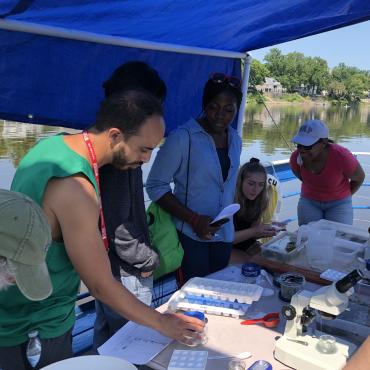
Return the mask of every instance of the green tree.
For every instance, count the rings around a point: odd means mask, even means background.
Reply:
[[[328,90],[329,96],[333,99],[345,102],[356,102],[367,95],[370,90],[370,71],[362,71],[355,67],[349,67],[342,63],[337,66],[330,72],[326,61],[319,57],[306,57],[301,53],[295,52],[284,55],[278,48],[272,48],[269,53],[265,56],[266,66],[270,73],[269,77],[272,77],[279,81],[288,93],[298,92],[308,94],[318,94],[324,90]]]
[[[296,52],[288,53],[285,57],[285,75],[279,78],[282,80],[280,81],[286,88],[288,92],[293,92],[297,90],[302,84],[306,85],[307,66],[305,62],[304,54]]]
[[[268,77],[270,73],[267,67],[262,63],[255,59],[253,59],[251,63],[249,80],[249,84],[250,86],[254,86],[259,85],[264,83],[266,77]]]
[[[335,80],[331,80],[328,86],[328,93],[331,98],[340,100],[344,99],[346,94],[346,90],[345,85],[341,82]]]
[[[333,69],[332,72],[332,80],[335,86],[341,89],[332,89],[330,92],[332,98],[339,100],[343,100],[347,103],[354,102],[358,102],[361,98],[365,97],[366,92],[369,90],[370,81],[369,76],[369,71],[362,71],[355,67],[351,67],[347,66],[343,63],[341,63]]]
[[[273,76],[277,79],[285,74],[286,70],[285,69],[285,60],[284,56],[281,51],[277,48],[272,48],[269,52],[264,58],[265,63],[266,61],[266,66],[270,72],[272,77]]]
[[[305,59],[305,82],[303,82],[309,90],[313,91],[317,94],[324,90],[327,90],[330,80],[330,72],[327,63],[324,59],[317,57],[312,58],[307,56]]]

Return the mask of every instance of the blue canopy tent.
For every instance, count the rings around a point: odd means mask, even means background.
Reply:
[[[1,0],[0,8],[0,118],[12,120],[78,128],[83,128],[93,122],[98,104],[103,99],[102,84],[117,66],[128,60],[143,60],[158,70],[169,88],[165,107],[168,132],[192,116],[200,114],[202,88],[211,71],[221,71],[236,75],[241,75],[241,60],[249,51],[361,22],[370,19],[370,2],[362,0],[235,0],[140,0]],[[245,78],[244,89],[248,85]]]

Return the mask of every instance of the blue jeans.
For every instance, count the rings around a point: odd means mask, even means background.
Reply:
[[[331,221],[338,222],[351,225],[353,224],[353,218],[352,197],[350,196],[340,200],[323,202],[308,199],[301,196],[299,200],[297,209],[298,215],[298,224],[301,225],[306,224],[312,221],[317,221],[321,219],[325,219]]]
[[[197,241],[178,231],[180,242],[184,250],[184,255],[182,263],[182,268],[184,276],[184,280],[186,281],[193,277],[203,277],[209,274],[225,268],[228,264],[230,258],[232,247],[232,243],[222,242],[217,242]]]
[[[124,325],[129,321],[117,313],[108,306],[98,300],[95,301],[96,315],[94,326],[93,348],[95,350],[104,343]],[[140,278],[130,275],[132,276],[123,276],[120,278],[123,285],[142,302],[149,306],[152,300],[153,280],[153,276],[145,278]]]

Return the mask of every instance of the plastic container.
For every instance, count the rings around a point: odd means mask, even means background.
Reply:
[[[304,242],[299,245],[296,243],[297,238],[294,233],[286,232],[282,232],[279,236],[275,237],[271,240],[263,245],[261,251],[262,256],[283,262],[288,262],[294,258],[302,251],[304,247]]]
[[[309,228],[309,232],[306,251],[306,254],[309,265],[313,268],[321,271],[326,269],[330,267],[332,263],[333,259],[334,247],[334,242],[336,233],[336,229],[329,226],[323,225],[315,225],[315,227],[311,226]]]
[[[261,268],[259,265],[252,263],[244,263],[242,266],[241,272],[243,281],[249,284],[255,284],[257,280],[257,279],[261,272]]]
[[[206,344],[208,340],[207,333],[208,335],[207,324],[208,321],[203,312],[197,311],[187,311],[183,314],[187,316],[196,318],[204,322],[205,324],[203,332],[198,335],[200,336],[196,339],[192,338],[186,338],[184,341],[180,342],[188,346],[193,347]]]
[[[341,240],[335,239],[334,244],[333,265],[339,268],[343,268],[347,269],[353,267],[356,261],[358,255],[363,252],[363,248],[358,248],[356,244],[348,241]]]
[[[228,365],[228,370],[245,370],[246,368],[245,362],[243,360],[235,358],[236,359],[231,359]]]
[[[317,344],[317,350],[322,353],[324,354],[328,354],[335,353],[337,349],[336,345],[336,341],[335,337],[330,335],[324,334],[319,337],[319,340]]]
[[[287,273],[282,274],[279,279],[280,287],[279,298],[284,301],[286,302],[290,302],[293,295],[300,291],[304,288],[305,284],[305,278],[303,275],[296,273],[291,272],[287,272]]]

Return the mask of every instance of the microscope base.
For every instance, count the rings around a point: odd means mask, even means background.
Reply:
[[[284,335],[276,341],[274,355],[277,360],[290,367],[301,370],[339,370],[344,367],[349,356],[355,351],[356,347],[354,344],[337,338],[336,347],[337,345],[337,352],[330,354],[324,354],[318,351],[317,348],[318,338],[309,336],[299,336],[293,339],[301,341],[308,342],[307,346],[303,344],[288,340]]]

